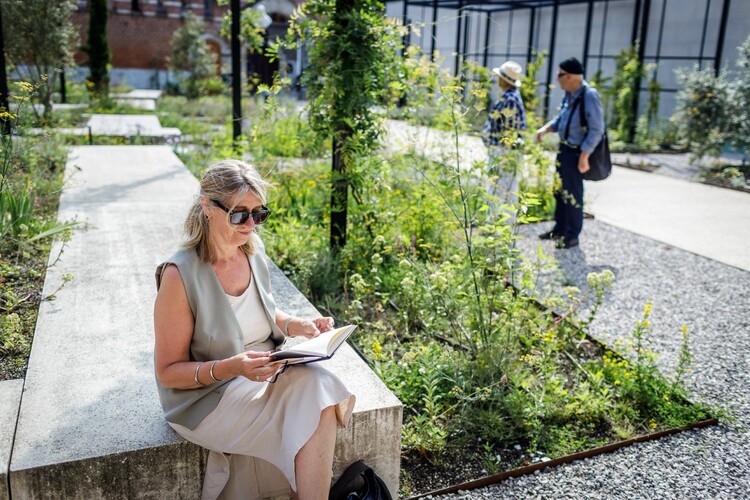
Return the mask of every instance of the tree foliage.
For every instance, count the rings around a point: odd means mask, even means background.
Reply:
[[[631,131],[635,130],[637,115],[633,105],[642,79],[646,77],[646,69],[638,57],[638,51],[639,41],[634,46],[625,48],[615,57],[616,68],[612,80],[611,86],[603,92],[605,105],[608,109],[609,125],[615,132],[614,140],[632,142]]]
[[[735,74],[736,78],[729,84],[729,96],[726,128],[729,132],[729,141],[731,145],[739,150],[744,151],[746,155],[750,155],[750,35],[738,48],[738,59],[737,63],[738,69]]]
[[[73,64],[73,57],[79,42],[78,30],[71,21],[71,15],[79,3],[75,0],[48,1],[44,0],[8,0],[3,3],[3,31],[6,37],[5,48],[8,59],[22,79],[31,82],[37,90],[38,98],[44,107],[43,116],[46,122],[51,112],[52,95],[57,77],[64,68]],[[38,120],[40,117],[36,109],[32,108]]]
[[[171,42],[172,54],[170,64],[174,71],[185,70],[190,74],[183,80],[184,92],[189,99],[194,99],[200,96],[204,85],[214,77],[216,72],[217,57],[202,37],[205,32],[205,24],[203,20],[196,16],[192,12],[188,12],[184,20],[184,24],[174,32]]]
[[[698,65],[689,70],[677,70],[677,79],[682,88],[677,95],[677,109],[676,116],[688,141],[690,150],[699,157],[706,155],[719,155],[726,144],[730,145],[746,155],[750,152],[750,35],[738,48],[737,70],[725,70],[716,75],[711,68],[699,69]]]
[[[261,25],[261,19],[263,14],[260,10],[253,8],[246,8],[241,10],[240,17],[240,42],[244,44],[252,52],[256,52],[262,50],[266,30]],[[227,10],[222,20],[221,35],[229,39],[231,37],[231,25],[232,15],[231,10]],[[219,5],[227,5],[229,0],[219,0]]]
[[[718,155],[721,151],[725,141],[725,127],[728,97],[726,74],[715,75],[713,69],[709,68],[699,69],[697,65],[690,71],[677,71],[677,80],[681,87],[677,95],[677,107],[684,134],[688,142],[689,149],[699,157],[708,154]]]
[[[86,48],[89,58],[88,64],[90,70],[90,74],[88,78],[91,83],[91,90],[95,95],[106,97],[109,85],[109,79],[108,66],[110,62],[110,53],[107,36],[107,0],[91,0],[89,10],[89,17],[88,38]]]
[[[312,129],[321,137],[332,137],[334,150],[332,188],[331,240],[333,246],[343,246],[346,239],[346,210],[349,188],[357,189],[357,175],[367,173],[354,171],[357,158],[364,158],[378,143],[383,115],[378,107],[389,94],[389,85],[396,84],[392,74],[400,62],[401,32],[398,25],[384,17],[384,3],[380,0],[313,0],[301,6],[291,19],[288,34],[284,45],[291,48],[305,43],[309,48],[309,64],[301,80],[309,96],[308,115]],[[277,51],[281,45],[273,43],[272,48]]]
[[[538,88],[540,83],[536,78],[538,72],[545,62],[547,57],[547,51],[535,52],[534,50],[533,57],[527,65],[526,71],[522,78],[522,82],[520,90],[523,102],[529,117],[529,121],[533,120],[536,121],[540,120],[536,116],[539,107],[540,101],[538,94]]]

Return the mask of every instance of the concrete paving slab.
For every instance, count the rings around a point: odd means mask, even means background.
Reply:
[[[8,476],[11,454],[20,402],[22,397],[23,383],[23,379],[0,381],[0,500],[9,500],[10,496]]]
[[[116,102],[135,108],[150,111],[154,111],[156,108],[156,103],[162,94],[162,90],[140,89],[136,89],[126,93],[114,93],[109,96]]]
[[[156,107],[156,101],[152,99],[132,98],[115,98],[113,99],[116,103],[133,108],[140,109],[146,111],[155,111]]]
[[[26,385],[10,467],[10,484],[14,497],[97,498],[194,498],[200,490],[204,451],[177,436],[164,420],[154,382],[152,312],[155,295],[154,268],[176,249],[182,233],[181,226],[193,196],[198,195],[198,183],[167,146],[92,146],[72,148],[66,170],[70,180],[61,197],[58,219],[85,221],[88,229],[77,231],[65,246],[62,260],[48,270],[44,291],[47,295],[56,289],[68,272],[75,278],[56,294],[57,300],[42,303],[26,378]],[[401,405],[395,398],[348,346],[329,365],[342,376],[358,399],[351,426],[339,435],[344,442],[336,451],[340,464],[352,455],[387,464],[381,472],[391,486],[397,489],[401,430]],[[292,311],[314,310],[277,269],[272,275],[278,303]],[[50,253],[55,259],[60,248],[58,244]]]
[[[87,127],[91,127],[91,132],[95,135],[132,137],[140,135],[143,136],[160,136],[164,137],[168,136],[181,135],[178,128],[163,128],[160,123],[158,117],[154,115],[130,115],[108,114],[93,114],[87,123]]]
[[[394,152],[405,152],[415,149],[428,156],[430,159],[451,165],[456,165],[457,159],[457,146],[454,135],[451,133],[424,126],[414,126],[399,120],[387,120],[386,124],[387,132],[384,137],[384,146]],[[485,163],[487,159],[487,152],[481,138],[464,134],[459,136],[458,146],[460,166],[463,169],[472,167],[475,163]]]
[[[154,89],[134,89],[129,92],[125,93],[115,93],[109,95],[114,98],[135,99],[158,100],[162,94],[162,90]]]
[[[665,176],[651,174],[615,166],[611,177],[601,182],[586,182],[585,187],[586,210],[594,214],[599,220],[673,246],[746,270],[750,270],[750,223],[750,194],[716,187]],[[582,237],[585,238],[585,223]]]

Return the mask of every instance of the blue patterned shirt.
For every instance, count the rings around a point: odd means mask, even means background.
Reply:
[[[504,147],[508,147],[508,144],[503,144],[503,139],[507,140],[516,141],[511,146],[516,147],[522,138],[514,136],[519,132],[527,129],[525,108],[518,88],[512,88],[505,91],[491,109],[487,120],[483,128],[482,135],[482,139],[486,146]]]

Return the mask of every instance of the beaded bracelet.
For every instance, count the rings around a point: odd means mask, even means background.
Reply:
[[[210,372],[210,376],[214,382],[220,382],[224,379],[217,379],[214,374],[214,368],[218,361],[215,361],[211,364],[209,374]]]
[[[205,386],[208,384],[204,384],[198,379],[199,370],[201,366],[205,362],[199,362],[195,369],[194,378],[195,384],[201,386]]]

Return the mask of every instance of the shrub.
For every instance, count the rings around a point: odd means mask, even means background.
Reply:
[[[192,12],[188,12],[182,25],[174,32],[171,42],[172,54],[170,64],[173,70],[185,70],[190,73],[181,83],[186,96],[190,99],[194,99],[200,96],[206,85],[215,87],[215,83],[211,83],[216,76],[217,66],[217,56],[210,48],[205,40],[201,38],[205,30],[205,24],[203,20],[195,16]]]
[[[724,123],[726,119],[728,92],[725,73],[715,77],[713,70],[709,68],[699,69],[696,65],[692,71],[677,70],[677,79],[681,87],[678,93],[678,119],[682,125],[689,149],[699,157],[707,154],[718,155],[723,147],[726,139],[726,132],[724,128]]]

